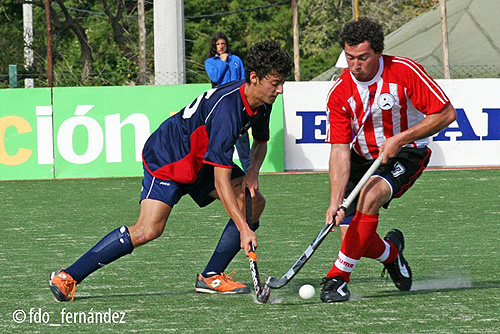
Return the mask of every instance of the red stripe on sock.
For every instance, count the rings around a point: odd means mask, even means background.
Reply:
[[[376,232],[378,224],[378,219],[379,215],[372,215],[364,214],[356,210],[356,213],[350,224],[342,244],[341,252],[348,257],[357,260],[364,256],[367,249],[373,247],[373,244],[379,241],[383,244],[383,242]],[[332,269],[327,273],[327,277],[341,276],[346,282],[349,282],[350,273],[342,271],[336,267],[334,262]],[[383,250],[378,255],[382,254]]]
[[[397,259],[398,252],[396,247],[395,244],[390,241],[385,240],[389,243],[390,247],[390,254],[387,260],[383,262],[387,264],[392,262]]]

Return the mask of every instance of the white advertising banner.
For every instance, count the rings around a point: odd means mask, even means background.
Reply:
[[[500,79],[455,79],[453,80],[436,80],[446,93],[457,111],[458,119],[445,129],[431,138],[431,142],[429,146],[433,153],[428,167],[464,167],[487,166],[500,166]],[[283,98],[284,105],[285,171],[300,170],[328,170],[328,162],[330,147],[324,142],[326,137],[326,97],[334,82],[285,82]]]

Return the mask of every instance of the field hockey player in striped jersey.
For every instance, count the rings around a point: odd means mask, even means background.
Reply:
[[[439,132],[456,119],[456,112],[445,93],[418,63],[408,58],[382,54],[384,47],[384,36],[380,25],[366,17],[345,24],[341,36],[341,44],[345,52],[349,69],[334,82],[327,99],[327,142],[332,145],[329,163],[330,191],[330,203],[326,213],[326,224],[335,220],[337,225],[350,223],[337,258],[322,283],[321,299],[325,302],[347,301],[351,297],[347,286],[352,272],[362,257],[372,258],[383,264],[397,288],[402,291],[411,290],[412,274],[409,264],[403,256],[404,246],[403,233],[397,229],[391,229],[383,239],[377,234],[380,207],[387,208],[392,199],[400,197],[414,184],[429,162],[431,151],[428,147],[429,137]],[[346,210],[340,209],[343,200],[377,157],[383,153],[382,164],[362,189],[356,203]]]

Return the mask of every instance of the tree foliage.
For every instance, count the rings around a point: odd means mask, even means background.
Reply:
[[[137,0],[51,0],[52,50],[55,86],[93,85],[114,85],[135,84],[138,73],[139,38],[138,33]],[[186,67],[188,82],[208,82],[204,67],[211,35],[218,30],[228,34],[232,51],[243,59],[252,44],[265,39],[275,39],[292,54],[293,50],[292,16],[291,1],[275,0],[184,0]],[[0,47],[2,51],[0,62],[0,87],[8,85],[8,64],[17,64],[21,76],[35,77],[37,86],[46,85],[47,54],[44,0],[5,0],[0,5]],[[299,8],[301,79],[308,80],[333,66],[340,51],[339,36],[343,24],[352,19],[351,0],[297,0]],[[438,0],[359,0],[360,15],[373,17],[382,24],[387,34],[437,4]],[[24,69],[22,3],[33,3],[33,18],[34,32],[33,47],[35,58],[32,68]],[[150,77],[154,74],[153,26],[153,0],[146,0],[147,66]]]

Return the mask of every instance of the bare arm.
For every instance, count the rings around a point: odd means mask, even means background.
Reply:
[[[329,164],[330,194],[330,204],[326,214],[326,224],[331,223],[335,218],[337,227],[344,218],[345,213],[339,209],[343,201],[350,173],[350,149],[348,144],[331,144],[331,150]]]
[[[456,119],[456,112],[451,103],[447,103],[441,111],[427,116],[418,124],[386,140],[381,146],[380,153],[384,152],[384,155],[382,163],[386,163],[388,159],[394,157],[404,145],[408,144],[420,139],[434,135],[445,128]]]
[[[231,183],[231,169],[222,167],[214,166],[215,187],[219,198],[226,211],[233,220],[240,233],[240,247],[243,248],[247,257],[249,251],[250,243],[253,243],[257,248],[257,242],[255,233],[251,230],[246,222],[244,214],[238,204],[237,198]]]
[[[250,158],[251,164],[246,176],[245,177],[243,183],[243,188],[248,187],[253,198],[255,195],[255,191],[259,190],[258,178],[261,167],[267,152],[267,142],[258,142],[254,139],[251,150],[250,154]]]

